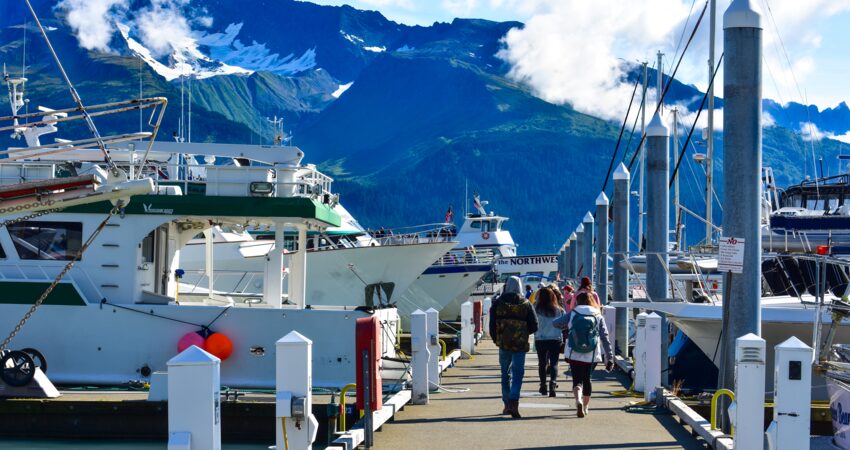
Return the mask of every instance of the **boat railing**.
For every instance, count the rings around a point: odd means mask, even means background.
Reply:
[[[12,131],[13,138],[25,138],[26,146],[0,150],[0,158],[10,161],[40,157],[88,148],[103,147],[119,143],[148,139],[153,142],[163,119],[167,99],[163,97],[154,97],[86,106],[85,111],[79,107],[68,108],[56,110],[40,107],[37,112],[0,117],[0,132]],[[120,133],[73,140],[57,139],[52,143],[44,144],[40,143],[40,137],[57,131],[57,125],[68,122],[77,121],[90,122],[92,118],[108,115],[133,112],[150,109],[151,113],[147,124],[151,131]]]
[[[180,294],[206,294],[213,293],[223,295],[262,295],[264,274],[262,271],[215,270],[213,274],[213,283],[210,287],[209,277],[204,269],[197,270],[186,270],[179,286]]]
[[[55,264],[43,264],[47,261],[33,260],[31,261],[5,261],[0,266],[0,279],[10,281],[44,282],[49,283],[53,281],[62,270],[67,260],[54,261]],[[87,272],[79,265],[75,265],[68,274],[67,279],[79,289],[81,295],[89,301],[96,301],[105,297],[101,289],[104,285],[98,286]]]
[[[433,265],[440,266],[478,264],[485,265],[494,263],[497,257],[495,251],[489,248],[485,249],[477,249],[471,248],[460,250],[451,250],[439,258]]]
[[[447,242],[456,240],[456,230],[452,224],[440,223],[436,223],[397,228],[382,228],[378,230],[368,230],[369,234],[382,245],[404,245],[422,243]]]

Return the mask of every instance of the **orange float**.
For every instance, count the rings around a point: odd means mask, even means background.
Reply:
[[[227,359],[232,354],[233,348],[232,342],[225,334],[215,332],[211,334],[205,341],[204,349],[209,353],[217,357],[223,361]]]

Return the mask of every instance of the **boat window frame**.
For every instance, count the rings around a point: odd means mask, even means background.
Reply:
[[[18,258],[23,261],[69,261],[75,259],[82,248],[84,224],[80,221],[45,220],[47,221],[32,220],[30,221],[23,221],[8,225],[7,229]],[[17,233],[26,229],[63,229],[65,234],[62,252],[62,258],[52,258],[44,257],[48,252],[26,240],[39,234],[38,232],[29,236],[22,236]],[[18,243],[19,239],[37,248],[37,253],[32,249],[28,249]],[[51,248],[56,243],[55,239],[50,244]]]

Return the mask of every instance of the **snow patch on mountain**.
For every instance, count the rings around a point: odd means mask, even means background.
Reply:
[[[355,35],[349,34],[342,30],[340,30],[340,34],[347,40],[353,44],[361,48],[366,51],[378,53],[385,52],[387,47],[379,46],[367,46],[363,39]]]
[[[287,75],[295,74],[316,67],[316,48],[306,49],[302,55],[298,57],[291,53],[283,57],[267,48],[265,44],[254,41],[247,45],[237,38],[243,26],[243,23],[230,23],[223,33],[200,33],[197,37],[197,43],[208,48],[211,57],[224,63],[255,71],[267,71]]]
[[[185,48],[176,48],[168,57],[168,66],[154,57],[151,51],[130,35],[130,26],[123,24],[116,24],[118,29],[128,48],[132,53],[139,57],[152,68],[155,72],[169,81],[185,76],[192,76],[197,79],[209,78],[215,76],[237,74],[249,75],[254,72],[242,67],[234,66],[213,60],[200,52],[196,41],[187,42]]]
[[[352,86],[354,82],[353,81],[345,84],[339,84],[338,89],[331,94],[334,98],[338,98]]]

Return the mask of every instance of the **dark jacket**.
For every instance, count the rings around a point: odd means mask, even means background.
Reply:
[[[500,349],[513,352],[526,352],[530,351],[529,335],[534,334],[538,328],[537,316],[531,303],[518,293],[505,293],[498,297],[491,306],[489,332],[495,343]]]

